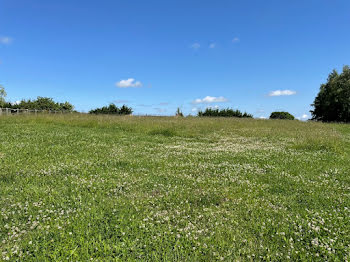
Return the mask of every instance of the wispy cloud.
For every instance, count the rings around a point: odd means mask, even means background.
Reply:
[[[295,95],[296,93],[296,91],[288,90],[274,90],[276,91],[272,91],[267,95],[270,96],[286,96]]]
[[[234,37],[232,40],[232,43],[236,43],[240,42],[240,39],[238,37]]]
[[[11,37],[4,36],[0,36],[0,44],[11,44],[13,40]]]
[[[116,83],[116,86],[120,88],[124,88],[137,87],[142,87],[142,83],[139,81],[135,81],[135,79],[133,78],[128,78],[130,79],[122,80]]]
[[[198,43],[193,43],[190,47],[195,50],[197,50],[202,46]]]
[[[216,47],[216,43],[211,43],[209,46],[210,49],[212,49]]]
[[[194,104],[203,104],[218,103],[227,102],[228,100],[228,99],[222,96],[218,97],[207,96],[202,99],[199,98],[194,100],[194,101],[191,102]]]
[[[158,104],[161,106],[166,106],[170,104],[167,102],[162,102]]]
[[[121,100],[115,100],[114,103],[119,104],[125,103],[129,103],[131,101],[125,100],[119,99]]]
[[[163,113],[167,111],[166,109],[162,108],[152,108],[159,113]]]

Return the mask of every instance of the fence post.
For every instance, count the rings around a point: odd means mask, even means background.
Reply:
[[[17,109],[17,116],[19,113],[19,109],[17,107],[16,111]]]

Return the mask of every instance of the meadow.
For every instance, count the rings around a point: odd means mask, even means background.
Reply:
[[[252,261],[348,261],[350,257],[350,125],[278,120],[267,120],[224,118],[107,116],[71,114],[73,115],[0,116],[0,260],[19,261]]]

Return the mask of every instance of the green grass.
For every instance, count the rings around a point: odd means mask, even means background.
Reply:
[[[23,261],[137,261],[211,261],[215,260],[234,261],[297,261],[344,261],[350,258],[350,125],[307,123],[296,121],[271,120],[144,117],[122,117],[75,115],[51,116],[0,116],[0,260]]]

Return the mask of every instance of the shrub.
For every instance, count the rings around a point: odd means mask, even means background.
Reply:
[[[124,105],[121,107],[120,108],[115,105],[113,103],[108,106],[106,106],[92,110],[89,111],[90,114],[105,114],[124,115],[128,115],[132,114],[133,111],[131,107],[126,107],[128,106]]]
[[[229,108],[225,109],[220,109],[222,110],[216,109],[208,108],[203,112],[204,111],[199,111],[198,114],[199,117],[231,117],[246,118],[250,118],[254,117],[252,115],[245,112],[243,114],[242,112],[238,110],[234,110]]]
[[[295,119],[294,116],[287,112],[272,112],[270,116],[270,119],[282,119],[293,120]]]

